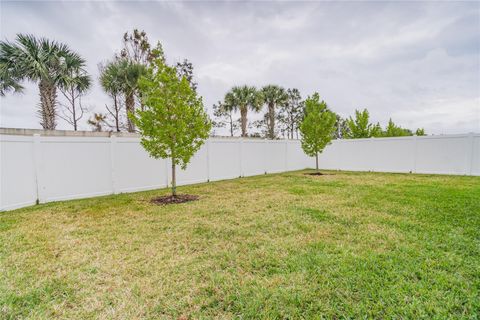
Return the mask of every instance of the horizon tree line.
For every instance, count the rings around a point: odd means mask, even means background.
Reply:
[[[23,90],[22,81],[30,81],[38,84],[40,100],[38,114],[42,128],[46,130],[55,130],[59,117],[71,125],[76,132],[80,121],[88,110],[82,103],[82,98],[86,95],[92,84],[92,79],[86,70],[86,61],[77,53],[64,44],[44,38],[37,38],[32,35],[18,34],[14,42],[0,41],[0,96],[13,92],[21,93]],[[235,136],[238,132],[241,137],[253,136],[274,139],[281,137],[290,139],[299,138],[300,126],[305,114],[305,102],[297,88],[286,88],[274,84],[269,84],[259,88],[246,85],[231,87],[222,100],[213,105],[213,118],[211,122],[215,128],[226,128],[231,136]],[[119,131],[137,132],[131,116],[138,110],[144,110],[138,83],[154,59],[166,60],[160,41],[153,46],[149,41],[146,32],[135,29],[131,33],[125,32],[122,39],[122,47],[119,52],[115,53],[112,59],[98,65],[100,74],[98,80],[103,90],[111,99],[111,103],[105,105],[105,111],[93,114],[87,121],[93,131]],[[390,119],[384,130],[379,123],[374,124],[370,123],[368,110],[355,110],[354,117],[344,118],[334,112],[336,117],[334,135],[335,139],[404,136],[413,135],[413,131],[398,126]],[[197,87],[193,77],[193,64],[185,59],[173,65],[179,79],[185,78],[196,93]],[[249,122],[248,118],[249,112],[260,113],[265,107],[266,111],[261,119]],[[424,130],[420,128],[415,131],[415,135],[425,135]],[[62,100],[58,100],[58,92],[61,93]],[[254,131],[249,134],[249,129]]]

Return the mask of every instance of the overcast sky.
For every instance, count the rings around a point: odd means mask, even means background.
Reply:
[[[30,33],[64,42],[88,61],[88,70],[94,79],[94,85],[84,102],[92,111],[101,112],[110,101],[98,85],[98,63],[110,59],[120,49],[123,32],[136,28],[145,30],[151,42],[162,41],[168,62],[173,63],[187,57],[194,65],[196,82],[207,108],[220,99],[231,86],[245,84],[260,86],[271,83],[290,88],[297,87],[304,97],[317,91],[333,111],[345,116],[352,115],[355,109],[369,108],[372,120],[385,125],[390,117],[397,123],[408,128],[424,127],[429,134],[480,132],[480,2],[325,2],[313,3],[285,2],[229,3],[207,2],[184,3],[126,2],[5,2],[1,1],[1,39],[13,40],[17,33]],[[27,84],[24,94],[2,97],[0,127],[40,128],[35,112],[38,104],[38,90],[35,84]],[[60,121],[58,129],[69,128],[67,124]],[[85,116],[81,128],[88,129]]]

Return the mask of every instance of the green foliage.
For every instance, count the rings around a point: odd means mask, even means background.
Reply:
[[[228,127],[229,133],[233,137],[236,130],[238,130],[240,124],[238,120],[234,120],[233,115],[233,110],[219,100],[216,104],[213,105],[213,114],[215,118],[212,122],[212,126],[218,128]]]
[[[85,61],[81,56],[74,52],[65,44],[43,38],[37,38],[32,35],[18,34],[14,43],[6,41],[0,41],[0,95],[4,95],[8,92],[12,91],[19,92],[23,89],[21,82],[25,80],[36,82],[39,84],[40,97],[40,108],[39,113],[41,120],[41,124],[43,128],[53,130],[56,126],[56,118],[57,112],[56,108],[57,88],[67,86],[76,80],[74,87],[86,90],[90,86],[90,81],[85,69]],[[72,77],[73,74],[77,74],[77,77]]]
[[[55,85],[64,82],[69,75],[70,68],[81,69],[85,68],[85,60],[81,58],[78,54],[70,50],[68,46],[64,44],[44,38],[38,39],[32,35],[18,34],[15,43],[11,43],[7,41],[0,41],[0,75],[2,80],[7,79],[19,81],[25,80],[36,81],[45,80]],[[19,89],[23,89],[18,82],[15,86]],[[5,92],[6,91],[2,91],[2,96]]]
[[[268,110],[265,118],[268,131],[268,138],[273,139],[276,137],[275,126],[275,109],[282,106],[286,105],[288,99],[288,95],[284,88],[277,85],[267,85],[262,88],[260,92],[262,101],[267,105]]]
[[[390,119],[387,126],[383,136],[388,137],[410,136],[412,136],[413,135],[411,131],[412,130],[402,128],[398,126]]]
[[[313,95],[305,100],[305,115],[300,127],[302,138],[301,144],[304,151],[307,155],[317,157],[330,142],[332,140],[335,129],[335,125],[336,119],[335,114],[328,110],[327,104],[324,101],[320,101],[319,93],[314,93]],[[318,158],[317,160],[317,170],[318,168]]]
[[[139,85],[145,109],[138,111],[136,116],[130,115],[137,126],[142,137],[141,144],[153,158],[170,158],[172,162],[172,173],[175,178],[175,165],[180,165],[184,170],[191,158],[208,137],[211,128],[211,124],[203,106],[202,100],[191,87],[186,77],[179,79],[175,68],[169,66],[161,59],[155,59],[148,71],[147,75],[140,79]],[[175,181],[173,181],[172,190],[175,196]]]
[[[262,102],[262,98],[258,91],[252,86],[243,85],[245,86],[236,86],[231,89],[225,96],[224,100],[225,108],[232,111],[240,111],[241,119],[241,123],[242,137],[247,137],[247,114],[249,109],[253,111],[258,112],[260,109]]]
[[[374,136],[373,134],[378,134],[378,128],[369,122],[369,113],[367,109],[362,110],[364,111],[355,110],[355,120],[351,116],[347,121],[348,131],[344,131],[344,137],[352,139],[355,138],[368,138]]]
[[[125,104],[127,115],[135,113],[135,103],[134,96],[138,89],[138,81],[142,75],[146,74],[146,68],[144,64],[134,62],[125,58],[121,58],[108,63],[106,66],[101,69],[100,82],[104,90],[116,100],[120,94],[125,100]],[[130,118],[127,118],[127,127],[129,132],[134,132],[135,130],[134,126]],[[113,102],[116,106],[116,101]]]
[[[426,134],[424,128],[418,128],[415,133],[416,136],[425,136]]]
[[[298,89],[294,88],[292,89],[287,89],[286,93],[287,95],[287,99],[285,103],[280,106],[280,110],[277,117],[279,123],[281,127],[280,130],[286,133],[288,138],[293,139],[296,132],[298,137],[298,130],[304,115],[304,101],[302,101],[301,95]]]

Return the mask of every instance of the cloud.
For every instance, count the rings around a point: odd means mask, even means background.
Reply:
[[[4,2],[1,13],[1,38],[13,39],[16,33],[25,32],[56,39],[66,43],[87,59],[89,72],[98,79],[97,63],[111,58],[120,48],[123,33],[134,28],[144,29],[152,42],[162,41],[169,63],[187,58],[195,65],[195,76],[207,107],[220,100],[231,86],[246,83],[259,86],[270,83],[299,88],[305,97],[317,90],[333,110],[344,116],[352,115],[356,108],[368,108],[373,120],[385,124],[391,116],[400,125],[412,128],[425,127],[428,133],[443,133],[480,132],[480,4],[472,2],[421,3],[405,2],[340,2],[302,3],[294,2],[230,3],[194,2],[183,3],[125,2],[64,2],[20,3]],[[39,127],[35,112],[38,101],[36,85],[29,84],[25,94],[5,97],[1,99],[0,125],[10,127]],[[92,111],[100,112],[109,100],[96,83],[84,101]],[[85,118],[81,128],[88,129]]]

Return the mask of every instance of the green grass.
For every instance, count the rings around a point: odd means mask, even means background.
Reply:
[[[301,171],[180,187],[179,192],[200,195],[200,201],[177,205],[155,206],[148,202],[153,196],[166,194],[169,190],[161,190],[47,204],[0,214],[0,319],[28,318],[33,319],[67,318],[88,319],[212,319],[240,318],[245,319],[400,318],[455,318],[478,319],[480,312],[480,177],[335,172],[322,176],[306,176]]]

